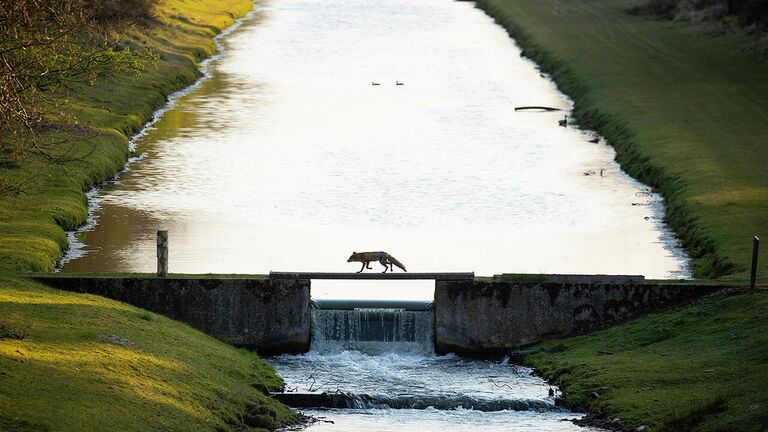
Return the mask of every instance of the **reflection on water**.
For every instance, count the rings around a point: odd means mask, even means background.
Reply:
[[[137,145],[147,155],[100,195],[99,225],[83,237],[91,253],[64,266],[67,271],[154,271],[156,229],[170,229],[170,270],[179,273],[259,273],[271,270],[312,271],[358,271],[359,264],[345,262],[352,250],[387,250],[405,263],[410,271],[471,271],[486,275],[504,272],[626,273],[658,278],[687,276],[687,261],[660,220],[663,213],[657,198],[620,171],[608,146],[588,142],[591,137],[573,128],[557,127],[561,113],[514,112],[516,105],[547,105],[569,109],[569,102],[525,60],[503,30],[470,3],[441,0],[376,2],[365,0],[290,0],[264,3],[240,29],[224,39],[224,55],[211,66],[212,77],[176,104]]]
[[[457,432],[479,431],[486,432],[579,432],[598,431],[598,429],[576,426],[568,420],[582,417],[571,413],[555,412],[513,411],[480,412],[473,410],[458,409],[448,411],[435,409],[386,411],[370,410],[334,410],[330,411],[308,410],[303,412],[320,420],[305,430],[312,432],[330,431],[339,432],[353,432],[371,430],[379,432],[422,432],[426,431]]]

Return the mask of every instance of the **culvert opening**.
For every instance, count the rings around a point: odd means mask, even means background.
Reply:
[[[434,281],[366,281],[362,280],[342,281],[312,280],[312,306],[311,351],[321,353],[337,353],[347,351],[358,351],[371,355],[386,353],[434,354],[434,313],[433,309]]]

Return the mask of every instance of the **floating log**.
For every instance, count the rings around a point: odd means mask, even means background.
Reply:
[[[542,106],[522,106],[518,107],[515,107],[515,111],[530,110],[534,110],[553,111],[560,111],[563,109],[558,108]]]

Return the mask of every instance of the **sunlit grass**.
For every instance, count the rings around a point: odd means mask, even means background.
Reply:
[[[185,325],[155,314],[100,297],[54,290],[27,279],[15,278],[0,278],[0,418],[0,430],[170,430],[211,430],[241,423],[247,406],[260,406],[274,414],[278,424],[297,420],[295,414],[263,394],[260,389],[279,388],[281,384],[272,367],[262,362],[255,353],[235,348],[207,336]]]
[[[167,95],[190,84],[199,77],[197,63],[212,54],[216,48],[211,38],[253,8],[253,2],[246,0],[168,0],[162,2],[156,20],[143,27],[130,27],[121,30],[127,45],[135,49],[152,49],[162,56],[157,69],[148,69],[142,80],[127,76],[98,82],[95,86],[84,84],[75,86],[61,95],[61,100],[66,102],[63,116],[54,116],[49,120],[70,124],[76,121],[85,128],[79,132],[45,134],[51,139],[69,138],[74,147],[67,157],[78,160],[62,165],[53,165],[31,155],[14,167],[0,167],[0,179],[13,183],[28,182],[25,195],[0,198],[0,270],[49,271],[55,267],[67,245],[64,229],[71,229],[85,222],[87,213],[84,191],[112,177],[125,163],[128,157],[128,137],[137,131],[165,101]]]

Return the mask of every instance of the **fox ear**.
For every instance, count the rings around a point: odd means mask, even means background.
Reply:
[[[356,254],[358,252],[353,251],[352,254]]]

